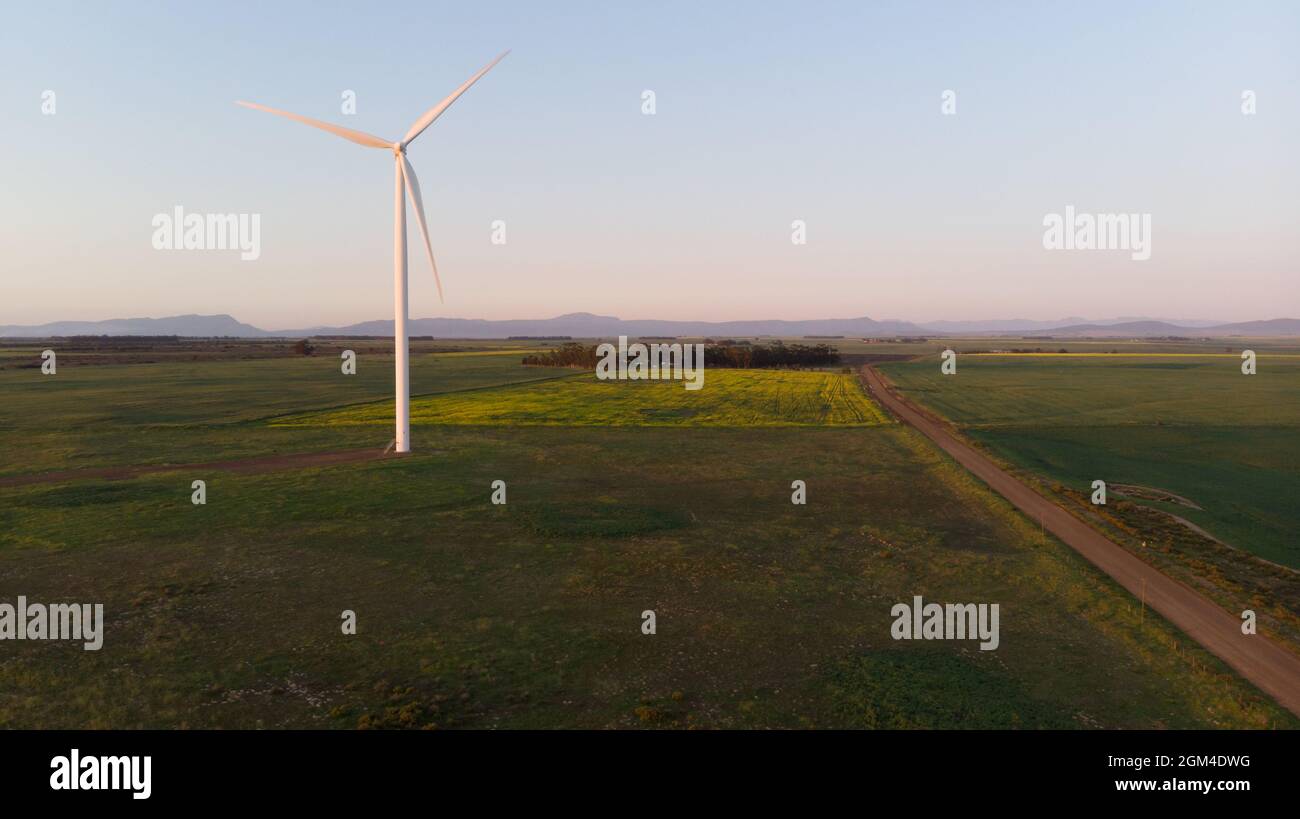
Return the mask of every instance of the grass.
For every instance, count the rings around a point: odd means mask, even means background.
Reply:
[[[907,394],[961,426],[968,435],[1014,465],[1077,490],[1089,490],[1094,479],[1170,490],[1195,502],[1201,509],[1184,509],[1178,513],[1232,545],[1281,564],[1300,568],[1300,546],[1293,537],[1300,525],[1300,433],[1300,360],[1287,356],[1261,355],[1256,376],[1241,375],[1239,359],[1174,357],[964,357],[955,376],[940,376],[937,359],[883,365],[881,369]]]
[[[868,426],[887,422],[878,407],[866,397],[854,375],[817,371],[777,371],[708,369],[702,390],[685,390],[683,381],[601,381],[588,371],[566,379],[523,385],[519,384],[412,399],[411,415],[412,424],[560,426],[707,426],[711,427]],[[320,413],[284,417],[273,422],[282,426],[325,426],[392,423],[392,403],[385,402]]]
[[[1038,543],[1037,532],[904,427],[821,429],[445,428],[438,450],[400,460],[266,475],[211,475],[206,507],[189,504],[189,474],[152,476],[103,488],[96,483],[0,489],[8,519],[0,543],[0,572],[30,599],[104,601],[108,622],[105,649],[96,654],[49,643],[15,643],[0,668],[0,725],[7,727],[464,727],[623,726],[1244,727],[1294,724],[1285,714],[1149,614],[1143,627],[1136,604],[1061,545]],[[1003,646],[991,657],[963,643],[903,647],[889,639],[890,606],[915,594],[938,600],[1000,602]],[[789,482],[797,476],[809,486],[809,506],[789,504]],[[490,505],[490,483],[508,480],[509,504]],[[880,653],[903,661],[905,669],[881,680]],[[358,636],[339,633],[340,612],[357,612]],[[640,634],[640,614],[657,611],[658,634]]]
[[[212,360],[84,366],[60,365],[57,375],[43,376],[38,369],[0,369],[0,451],[12,454],[0,461],[0,475],[128,464],[178,463],[230,460],[285,451],[298,452],[366,446],[384,447],[392,431],[366,431],[348,436],[336,430],[267,430],[267,417],[317,408],[388,400],[391,408],[393,357],[383,349],[363,350],[359,341],[357,374],[342,376],[338,352],[326,351],[311,357]],[[427,348],[411,356],[411,388],[415,395],[569,376],[570,370],[520,366],[521,352],[486,351],[473,354],[428,352]]]
[[[479,728],[508,727],[1297,727],[1296,720],[1135,602],[1066,547],[1048,538],[907,427],[895,424],[768,426],[615,425],[525,426],[497,423],[417,427],[415,454],[405,458],[265,474],[171,472],[122,481],[0,487],[0,600],[103,602],[107,618],[104,650],[89,653],[64,642],[11,642],[0,656],[0,728],[147,727]],[[177,463],[309,448],[343,448],[388,436],[371,424],[273,427],[271,414],[319,412],[365,399],[357,382],[316,374],[313,360],[278,359],[240,371],[209,361],[180,372],[161,365],[68,367],[68,387],[31,393],[2,409],[6,470],[162,459]],[[433,390],[459,380],[458,399],[561,386],[636,407],[705,397],[718,416],[823,418],[842,393],[802,384],[783,391],[709,373],[702,393],[687,393],[677,381],[651,402],[606,393],[584,388],[581,376],[531,386],[497,386],[539,373],[491,356],[443,357],[421,364],[416,389]],[[898,643],[889,638],[890,606],[918,594],[935,601],[999,603],[1002,646],[986,653],[967,643]],[[31,434],[63,448],[59,455],[20,449]],[[356,612],[359,633],[345,637],[338,628],[343,610]],[[190,481],[207,480],[207,505],[190,504]],[[808,505],[790,504],[790,483],[807,482]],[[495,480],[509,484],[506,506],[489,502]],[[657,611],[657,634],[639,631],[646,608]],[[8,387],[29,374],[4,370],[0,383]],[[485,361],[491,372],[452,369]]]
[[[956,376],[940,376],[938,357],[881,365],[881,369],[902,388],[950,420],[969,428],[1026,427],[1215,426],[1292,428],[1300,425],[1300,403],[1294,399],[1300,386],[1300,358],[1262,354],[1256,376],[1242,376],[1239,359],[1196,356],[961,356]]]
[[[956,724],[972,729],[1057,729],[1077,727],[1077,722],[1070,710],[1038,695],[988,657],[975,652],[966,654],[924,650],[914,651],[888,650],[871,652],[837,664],[828,674],[828,689],[846,728],[899,730],[940,729]]]

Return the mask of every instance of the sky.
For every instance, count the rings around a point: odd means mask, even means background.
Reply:
[[[389,155],[233,102],[250,100],[392,139],[503,49],[513,51],[407,149],[419,177],[446,300],[440,304],[412,217],[409,238],[412,317],[539,318],[580,311],[631,318],[714,320],[867,316],[911,320],[1148,316],[1236,321],[1300,315],[1300,158],[1300,4],[1292,2],[891,3],[445,3],[382,3],[6,3],[0,41],[0,324],[224,312],[268,330],[347,323],[392,317],[393,162]],[[1081,213],[1150,214],[1151,257],[1139,262],[1126,250],[1045,250],[1044,218],[1069,206]],[[155,250],[155,217],[179,206],[186,213],[257,214],[261,256],[245,261],[236,250]],[[796,219],[805,225],[806,244],[792,242]],[[1242,113],[1245,91],[1254,92],[1255,114]],[[944,114],[944,92],[954,92],[956,114]],[[505,244],[493,243],[493,223],[505,225]],[[355,93],[355,114],[341,111],[348,91]],[[644,91],[654,93],[654,114],[644,114]]]

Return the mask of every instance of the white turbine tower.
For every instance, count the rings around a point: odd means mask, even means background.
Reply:
[[[391,150],[394,154],[395,169],[394,230],[394,316],[396,419],[395,451],[401,453],[410,452],[409,429],[409,343],[407,331],[408,307],[408,286],[406,240],[406,219],[404,189],[410,196],[441,301],[442,290],[431,248],[418,182],[413,168],[405,155],[405,148],[430,125],[459,97],[510,52],[505,51],[418,119],[400,141],[392,142],[361,132],[318,120],[252,103],[237,101],[239,105],[283,116],[332,133],[364,146]]]

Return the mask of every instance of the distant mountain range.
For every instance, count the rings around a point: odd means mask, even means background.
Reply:
[[[1130,338],[1175,336],[1208,337],[1247,336],[1247,337],[1300,335],[1300,319],[1278,319],[1221,324],[1209,326],[1190,326],[1155,320],[1130,321],[1110,324],[1088,323],[1035,331],[1026,334],[1039,334],[1057,337],[1085,337]]]
[[[1048,335],[1056,337],[1259,336],[1300,336],[1300,319],[1279,319],[1233,323],[1132,318],[1091,321],[1075,317],[1055,321],[1015,320],[987,321],[935,321],[923,325],[897,320],[878,321],[867,317],[792,321],[778,320],[713,321],[626,320],[587,313],[572,313],[553,318],[533,320],[494,320],[443,318],[414,319],[407,325],[410,335],[470,339],[499,339],[514,336],[571,336],[577,338],[627,336],[784,336],[834,336],[857,337],[970,335]],[[295,337],[333,335],[352,336],[392,336],[392,320],[369,321],[351,325],[268,331],[240,322],[228,315],[185,315],[162,318],[139,318],[48,323],[40,325],[0,325],[0,337],[29,338],[82,335],[224,337]]]
[[[985,334],[994,332],[1027,333],[1084,325],[1110,326],[1138,322],[1163,322],[1186,328],[1203,328],[1223,325],[1227,323],[1219,320],[1193,319],[1174,319],[1143,317],[1119,317],[1111,319],[1090,321],[1081,317],[1070,317],[1052,321],[1041,321],[1022,319],[979,321],[947,321],[943,320],[926,322],[925,327],[936,332]]]
[[[0,337],[44,337],[86,335],[103,335],[116,336],[131,335],[154,336],[225,337],[261,337],[274,335],[251,325],[239,322],[229,315],[199,315],[192,314],[162,318],[134,318],[97,321],[67,321],[36,325],[0,325]]]
[[[925,335],[927,331],[911,323],[899,321],[878,321],[868,318],[806,320],[802,321],[762,320],[718,322],[651,320],[629,320],[586,313],[572,313],[549,319],[533,320],[490,320],[437,318],[411,320],[408,325],[410,334],[449,338],[503,338],[511,336],[547,336],[564,335],[576,337],[645,336],[710,336],[897,335]],[[381,320],[342,327],[317,327],[302,331],[285,331],[283,335],[392,335],[392,320]]]

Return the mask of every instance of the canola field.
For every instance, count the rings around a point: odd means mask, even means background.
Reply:
[[[513,384],[412,398],[411,421],[414,425],[523,426],[682,426],[732,427],[873,426],[888,422],[880,408],[866,396],[855,374],[819,371],[752,370],[708,369],[702,389],[688,391],[681,380],[601,381],[591,371],[533,384]],[[392,423],[393,403],[386,401],[281,417],[270,422],[276,426],[338,426]]]

